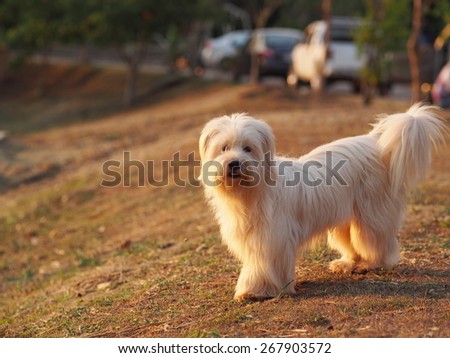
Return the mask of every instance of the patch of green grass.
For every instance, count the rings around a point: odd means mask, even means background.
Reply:
[[[221,242],[220,238],[216,235],[209,235],[207,236],[203,236],[201,240],[201,243],[208,246],[212,246],[218,244],[222,243]]]
[[[229,310],[217,315],[211,322],[213,327],[234,324],[242,323],[253,319],[252,313],[252,309],[247,308],[243,307],[237,307],[239,308]],[[206,306],[206,310],[208,309]]]
[[[114,301],[125,301],[129,299],[135,295],[136,293],[136,291],[130,288],[124,287],[113,295],[109,294],[109,299],[113,300]],[[146,288],[144,287],[143,287],[144,289]]]
[[[1,261],[0,259],[0,273],[4,271],[8,271],[11,267],[11,265],[7,260],[6,258],[2,259]],[[1,252],[0,255],[1,257]]]
[[[19,221],[19,219],[15,213],[11,212],[7,212],[5,216],[1,217],[0,218],[0,236],[4,240],[12,241],[11,240],[12,238],[16,232],[16,228]],[[19,249],[21,247],[18,247],[18,243],[13,241],[13,245],[15,249]],[[3,241],[4,245],[5,241]]]
[[[31,281],[35,275],[35,273],[33,270],[29,269],[25,269],[20,275],[16,276],[8,276],[3,279],[7,282],[22,282]]]
[[[95,257],[86,257],[81,251],[77,251],[76,256],[79,263],[78,266],[82,268],[87,267],[93,267],[100,266],[101,262],[99,258]]]
[[[307,253],[307,256],[308,260],[313,262],[316,261],[320,262],[326,259],[329,259],[331,252],[327,245],[323,244],[319,246],[314,248]]]
[[[60,303],[63,304],[70,301],[73,297],[73,295],[68,293],[64,293],[66,294],[60,294],[55,296],[54,299],[56,303]]]
[[[304,324],[318,327],[319,326],[327,326],[331,324],[330,320],[326,317],[320,314],[316,314],[314,313],[309,316],[305,317],[303,320]]]
[[[449,239],[445,237],[438,237],[434,236],[430,238],[430,243],[440,246],[442,248],[446,248],[450,247],[450,239]]]
[[[85,306],[79,306],[69,310],[66,314],[66,316],[69,318],[78,318],[84,315],[88,312],[88,308]]]
[[[99,307],[110,307],[112,306],[114,301],[113,301],[112,297],[108,296],[104,297],[102,297],[98,298],[92,302],[93,305]]]
[[[392,297],[394,298],[385,299],[378,301],[373,301],[368,303],[367,306],[368,307],[370,311],[374,312],[386,310],[393,310],[402,309],[414,306],[414,301],[413,303],[411,299],[404,297]]]
[[[393,297],[391,298],[381,298],[369,300],[361,300],[360,304],[357,305],[355,304],[348,306],[342,306],[340,309],[341,312],[345,314],[349,314],[356,318],[374,315],[392,311],[400,311],[407,308],[411,307],[415,305],[413,301],[409,298],[403,297]]]
[[[81,190],[76,191],[70,196],[70,200],[76,205],[81,205],[93,199],[96,194],[97,194],[97,190],[91,189],[83,189]]]
[[[208,331],[196,329],[195,330],[188,332],[186,336],[188,338],[220,338],[222,337],[220,333],[213,331]]]
[[[86,334],[99,332],[100,331],[104,328],[102,325],[98,324],[87,324],[89,325],[80,326],[79,332],[82,334]]]

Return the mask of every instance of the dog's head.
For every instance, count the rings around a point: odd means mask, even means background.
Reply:
[[[270,175],[270,169],[275,149],[274,137],[270,128],[266,123],[243,114],[234,114],[230,116],[218,117],[207,123],[202,132],[199,143],[200,154],[202,162],[202,171],[199,179],[206,187],[223,187],[235,190],[244,187],[256,187]]]

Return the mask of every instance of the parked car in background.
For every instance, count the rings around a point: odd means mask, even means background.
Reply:
[[[433,43],[426,41],[423,40],[419,42],[419,77],[421,85],[421,89],[424,94],[428,93],[432,86],[440,71],[445,64],[446,55],[443,50],[441,50],[434,48]],[[406,45],[404,49],[390,53],[391,65],[389,73],[390,81],[394,83],[411,83],[411,70]]]
[[[292,66],[289,73],[288,79],[288,83],[292,85],[296,84],[300,80],[310,82],[312,87],[316,88],[321,85],[322,78],[325,78],[328,83],[339,80],[351,82],[355,91],[359,91],[360,87],[360,74],[366,60],[360,54],[356,44],[353,39],[354,33],[360,25],[360,21],[356,18],[340,17],[333,17],[330,22],[331,26],[330,37],[330,41],[328,51],[325,45],[325,37],[327,29],[327,24],[323,21],[316,21],[307,26],[305,31],[306,37],[305,43],[299,44],[292,50]]]
[[[236,81],[243,75],[249,74],[250,70],[252,41],[256,41],[257,45],[253,44],[254,51],[256,52],[258,57],[259,73],[260,77],[267,76],[277,76],[286,77],[291,64],[291,53],[296,44],[304,40],[304,35],[302,31],[294,29],[282,28],[264,28],[256,31],[255,35],[249,38],[244,46],[239,51],[232,66],[233,76]]]
[[[201,59],[204,66],[207,67],[229,69],[231,64],[241,48],[247,43],[251,35],[251,31],[245,30],[238,30],[229,32],[219,37],[210,39],[206,41],[201,52]]]
[[[434,83],[431,90],[431,95],[433,103],[443,108],[450,108],[450,60],[441,70]]]

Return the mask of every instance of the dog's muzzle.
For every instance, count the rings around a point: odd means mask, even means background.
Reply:
[[[239,178],[241,175],[241,165],[240,161],[236,160],[232,160],[232,161],[228,163],[227,170],[227,177],[232,178]]]

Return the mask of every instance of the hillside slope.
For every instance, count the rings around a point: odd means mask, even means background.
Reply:
[[[450,249],[450,162],[450,147],[444,148],[435,156],[432,172],[411,199],[406,223],[400,234],[404,260],[390,272],[378,272],[365,275],[337,276],[327,271],[327,264],[335,254],[324,247],[300,258],[297,267],[297,296],[246,304],[232,302],[234,285],[240,268],[221,243],[217,227],[204,201],[201,189],[192,185],[182,187],[175,184],[173,169],[167,174],[168,185],[161,187],[149,184],[140,187],[136,167],[125,174],[131,186],[101,187],[103,163],[112,160],[123,162],[124,154],[153,166],[153,178],[160,180],[164,161],[173,160],[176,152],[183,161],[192,152],[198,159],[197,142],[201,128],[212,117],[232,112],[245,111],[270,123],[274,128],[279,153],[297,156],[329,140],[367,132],[376,113],[402,111],[408,107],[405,103],[379,99],[371,108],[364,108],[359,97],[337,94],[319,99],[291,92],[287,89],[267,86],[254,87],[211,84],[192,88],[185,84],[154,103],[89,120],[25,133],[0,142],[0,203],[0,337],[113,337],[284,336],[369,336],[450,337],[450,272],[448,264]],[[185,179],[188,174],[183,168],[179,175]]]

